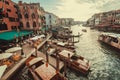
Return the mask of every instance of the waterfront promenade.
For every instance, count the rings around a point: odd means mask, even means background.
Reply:
[[[13,65],[10,70],[7,71],[0,80],[9,80],[14,74],[25,62],[31,55],[35,53],[35,48],[30,46],[27,42],[24,46],[23,44],[23,50],[26,56],[23,58],[18,62]],[[52,37],[51,33],[50,35],[47,35],[45,40],[42,40],[44,41],[40,43],[37,48],[39,49],[41,47],[45,44],[47,40],[48,40]],[[18,52],[21,53],[21,51]]]

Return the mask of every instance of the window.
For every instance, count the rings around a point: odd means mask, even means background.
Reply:
[[[9,21],[14,22],[15,22],[15,18],[11,17],[9,17]]]
[[[5,1],[5,4],[9,5],[9,2],[7,1]]]
[[[30,26],[29,22],[27,22],[26,25],[27,28],[31,27]]]
[[[51,19],[51,15],[49,15],[50,20]]]
[[[8,14],[9,13],[6,13],[6,17],[9,17]]]
[[[14,26],[11,26],[12,31],[14,28],[15,30]]]
[[[35,14],[33,12],[31,16],[33,19],[35,18]]]
[[[16,18],[16,22],[19,22],[19,18]]]
[[[27,10],[27,6],[24,6],[23,9]]]
[[[11,12],[11,10],[9,9],[6,10],[9,12]]]
[[[20,14],[18,14],[18,17],[22,19],[22,15]]]
[[[33,27],[36,27],[36,22],[34,20],[33,25]]]
[[[24,16],[26,17],[24,18],[29,18],[28,14],[26,12]]]
[[[23,23],[21,21],[20,24],[19,29],[22,29],[23,27]]]
[[[8,30],[7,25],[6,23],[0,23],[0,31],[4,30]]]

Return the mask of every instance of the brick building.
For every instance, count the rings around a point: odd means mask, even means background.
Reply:
[[[20,23],[20,27],[21,29],[32,30],[37,30],[41,29],[42,25],[42,20],[44,13],[43,9],[44,11],[44,9],[41,8],[39,3],[28,3],[30,4],[26,3],[22,3],[22,1],[19,1],[18,5],[19,7],[19,13]]]
[[[19,25],[18,12],[18,8],[17,4],[10,0],[0,0],[0,32],[9,31],[14,30],[12,29],[17,29]]]

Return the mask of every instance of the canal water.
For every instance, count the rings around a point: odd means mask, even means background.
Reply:
[[[68,69],[67,72],[67,74],[68,80],[120,80],[120,52],[116,51],[116,50],[109,46],[99,42],[97,39],[98,39],[98,35],[101,33],[95,30],[90,30],[90,28],[86,27],[84,27],[76,25],[77,26],[72,26],[71,28],[73,32],[73,34],[78,34],[78,32],[82,34],[83,34],[80,38],[80,42],[75,44],[76,48],[76,51],[77,55],[80,55],[84,57],[89,60],[91,65],[91,70],[90,68],[91,72],[87,75],[89,76],[83,76],[79,73],[72,71]],[[14,80],[32,80],[29,75],[26,67],[24,67],[16,76],[18,77],[15,79],[11,79]],[[82,32],[82,29],[86,29],[88,31],[86,32]]]
[[[90,28],[86,27],[84,27],[76,25],[77,26],[72,26],[71,29],[73,32],[73,34],[78,34],[78,32],[82,34],[83,34],[80,38],[80,42],[75,45],[78,48],[76,49],[77,55],[80,55],[84,57],[89,60],[90,60],[91,65],[91,69],[90,69],[91,71],[87,77],[84,77],[74,72],[72,72],[68,71],[68,76],[69,80],[120,80],[120,52],[119,52],[113,48],[109,46],[99,42],[98,39],[98,35],[102,32],[99,32],[95,30],[90,30]],[[82,29],[86,29],[88,31],[86,32],[82,32]]]

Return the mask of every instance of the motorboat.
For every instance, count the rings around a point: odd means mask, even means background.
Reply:
[[[110,33],[102,33],[98,36],[98,40],[107,44],[118,49],[120,49],[120,34]]]
[[[60,57],[61,60],[63,61],[67,61],[68,65],[68,67],[69,67],[84,74],[87,75],[89,73],[90,65],[89,61],[83,57],[81,56],[75,56],[75,53],[65,50],[61,51],[60,53],[58,53]]]
[[[26,64],[28,68],[34,79],[35,80],[65,80],[67,79],[60,74],[61,73],[56,73],[56,69],[52,66],[46,62],[44,61],[42,57],[37,57],[33,56],[29,58],[26,62]]]

